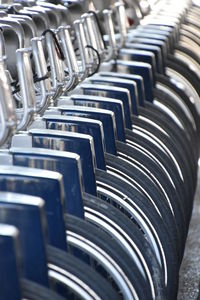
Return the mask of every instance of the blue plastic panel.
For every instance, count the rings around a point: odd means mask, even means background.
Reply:
[[[123,104],[124,109],[125,121],[126,128],[131,129],[132,127],[131,121],[131,117],[130,106],[131,100],[129,97],[129,93],[127,89],[106,86],[93,84],[83,84],[80,86],[83,92],[83,94],[88,95],[100,96],[105,97],[121,100]]]
[[[162,36],[170,38],[172,32],[169,30],[163,30],[159,28],[152,28],[147,26],[143,26],[141,27],[137,27],[137,31],[138,33],[143,32],[141,33],[145,32],[143,33],[153,34],[155,33]]]
[[[148,51],[152,52],[155,56],[156,62],[157,72],[165,74],[165,66],[162,55],[161,50],[158,46],[149,45],[140,43],[127,43],[126,46],[126,48],[131,49],[135,49]]]
[[[164,45],[167,51],[170,52],[171,48],[170,50],[170,42],[169,37],[162,34],[160,34],[157,32],[156,31],[152,33],[149,32],[144,30],[145,31],[138,31],[137,36],[138,37],[142,37],[151,39],[156,40],[163,42]]]
[[[83,180],[85,189],[86,192],[96,196],[97,194],[96,190],[95,169],[96,165],[94,147],[93,143],[93,139],[89,136],[76,133],[58,131],[54,130],[40,130],[35,129],[29,131],[32,137],[32,146],[39,148],[45,148],[55,150],[66,151],[79,154],[81,159]]]
[[[19,230],[20,234],[20,241],[22,253],[22,261],[24,273],[24,277],[35,282],[43,285],[48,287],[47,262],[46,251],[45,249],[47,228],[46,227],[43,202],[40,198],[19,194],[9,193],[5,193],[1,192],[0,195],[0,223],[9,224],[15,226]]]
[[[117,135],[117,139],[123,142],[125,142],[125,133],[124,129],[125,125],[124,120],[124,116],[123,103],[119,100],[111,99],[113,98],[100,97],[85,95],[80,95],[76,94],[78,95],[71,95],[70,97],[73,102],[74,105],[90,107],[103,108],[101,109],[111,110],[115,115],[116,125]],[[104,96],[106,96],[106,93],[104,93]]]
[[[125,61],[121,60],[117,60],[117,71],[120,72],[124,73],[133,74],[139,75],[143,77],[145,89],[145,99],[151,102],[153,101],[153,87],[152,70],[150,65],[146,63],[140,62]]]
[[[100,76],[96,75],[90,79],[91,82],[95,84],[101,84],[115,87],[119,87],[128,89],[130,93],[131,101],[130,112],[136,115],[138,115],[137,104],[138,106],[138,99],[137,86],[135,82],[127,79],[117,78],[107,76]]]
[[[137,32],[152,34],[158,34],[159,36],[163,36],[167,38],[168,39],[168,43],[169,51],[172,53],[174,49],[174,45],[176,42],[174,41],[176,41],[173,35],[170,31],[162,30],[158,28],[156,29],[145,27],[144,28],[140,27],[141,28],[137,28]]]
[[[133,39],[129,42],[128,40],[128,43],[142,43],[144,44],[158,46],[161,50],[161,52],[162,56],[164,62],[167,57],[167,51],[166,46],[162,41],[154,39],[146,38],[142,37],[138,37]]]
[[[8,191],[23,194],[31,195],[41,197],[45,202],[45,211],[47,220],[49,236],[48,237],[48,241],[50,245],[57,247],[63,250],[67,249],[66,245],[66,241],[65,226],[63,217],[64,207],[63,209],[64,201],[64,196],[61,184],[61,175],[58,173],[47,171],[46,170],[17,167],[13,166],[0,166],[0,191]]]
[[[116,155],[117,153],[115,141],[116,135],[116,126],[113,112],[107,110],[91,108],[86,107],[70,106],[63,106],[59,107],[58,108],[62,115],[71,116],[76,116],[94,119],[101,121],[103,125],[105,142],[105,151],[111,154]]]
[[[21,148],[11,148],[10,152],[13,156],[13,163],[14,165],[31,167],[36,168],[55,171],[59,172],[63,175],[63,179],[65,195],[65,211],[79,217],[83,218],[84,214],[83,210],[82,195],[82,180],[80,170],[80,162],[77,155],[73,155],[62,151],[55,151],[44,149],[31,148],[25,149]]]
[[[151,24],[147,24],[145,25],[139,25],[138,28],[143,28],[152,29],[156,29],[160,30],[165,31],[172,34],[174,33],[173,28],[174,27],[169,26],[165,24],[166,25],[160,25],[156,24],[158,25],[154,24],[156,25]]]
[[[157,28],[161,28],[163,30],[170,31],[174,37],[175,41],[175,43],[178,42],[180,34],[179,35],[180,24],[178,24],[172,21],[172,23],[169,19],[169,22],[166,22],[166,19],[163,23],[162,20],[153,20],[155,21],[151,20],[153,21],[148,24],[144,26],[148,26],[148,28],[153,28],[153,29]]]
[[[21,300],[20,281],[19,283],[20,273],[19,266],[20,268],[19,253],[20,250],[18,246],[19,233],[15,227],[9,225],[0,224],[0,288],[0,300]]]
[[[173,50],[174,46],[178,41],[178,32],[174,27],[174,31],[172,27],[170,27],[166,26],[166,24],[163,26],[147,24],[147,25],[138,26],[137,29],[140,30],[145,30],[152,31],[152,34],[155,30],[160,32],[165,35],[165,34],[170,37],[170,42],[172,42],[172,48]]]
[[[76,132],[93,136],[95,152],[97,168],[104,170],[106,170],[106,167],[104,153],[105,150],[104,145],[104,135],[102,123],[100,121],[83,118],[78,117],[62,116],[44,116],[43,119],[45,119],[47,129],[51,129],[58,130]]]
[[[157,69],[155,57],[153,53],[147,51],[143,51],[135,49],[123,49],[125,48],[121,49],[119,55],[119,59],[125,60],[134,61],[144,62],[150,64],[152,68],[153,82],[154,87],[155,85],[155,77]]]
[[[154,40],[162,42],[168,52],[169,49],[169,47],[168,43],[169,45],[168,37],[154,33],[153,34],[143,31],[142,33],[141,31],[137,32],[137,30],[133,32],[135,33],[130,35],[132,36],[130,37],[129,35],[129,39],[131,40],[135,38],[145,38]]]
[[[140,75],[129,74],[121,73],[121,74],[117,72],[102,72],[104,71],[100,72],[99,71],[98,75],[104,77],[110,76],[111,77],[126,79],[134,81],[137,85],[138,99],[138,105],[144,107],[145,93],[144,86],[143,77],[139,76]]]

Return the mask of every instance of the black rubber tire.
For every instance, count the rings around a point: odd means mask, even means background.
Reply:
[[[173,124],[172,125],[172,120],[168,115],[158,108],[156,109],[152,106],[154,105],[149,104],[146,108],[140,108],[138,111],[140,115],[155,123],[155,126],[158,125],[166,132],[173,143],[182,150],[181,151],[183,158],[185,158],[188,162],[193,176],[193,180],[196,182],[197,167],[196,150],[195,152],[193,151],[194,147],[192,144],[190,144],[186,136],[185,137],[185,132],[178,127]],[[148,126],[149,125],[147,120],[147,123],[144,119],[143,122],[146,122]],[[152,125],[151,123],[152,127],[154,127],[153,123]]]
[[[178,164],[183,176],[186,185],[191,193],[191,194],[193,198],[194,194],[196,183],[194,176],[194,174],[191,166],[184,156],[182,152],[182,150],[179,145],[177,145],[168,137],[159,130],[151,125],[152,124],[147,124],[142,120],[132,116],[132,120],[134,125],[132,126],[136,126],[141,130],[145,130],[145,133],[148,137],[149,133],[153,139],[155,137],[158,143],[162,142],[162,149],[165,144],[166,151],[170,151],[173,155],[175,159]],[[131,131],[129,135],[129,139],[131,139],[131,135],[133,135],[136,133]]]
[[[147,265],[149,270],[152,277],[153,282],[155,291],[156,299],[166,299],[166,288],[165,288],[163,275],[159,264],[157,259],[150,245],[142,233],[137,226],[137,225],[130,221],[122,212],[117,209],[112,205],[92,195],[84,193],[83,199],[85,211],[87,211],[87,206],[94,211],[96,210],[98,214],[99,212],[106,217],[106,220],[111,220],[111,224],[116,224],[115,228],[119,227],[121,229],[115,229],[120,232],[124,231],[137,247],[141,253]],[[89,222],[96,226],[100,227],[99,222],[97,225],[92,219],[88,219],[85,213],[85,219]],[[113,238],[111,232],[105,231]],[[105,230],[105,228],[101,227],[102,230]]]
[[[188,194],[190,198],[190,202],[187,202],[187,209],[190,213],[191,215],[191,200],[194,196],[195,184],[192,177],[192,173],[191,168],[187,161],[185,164],[184,160],[185,160],[181,153],[181,149],[176,147],[167,136],[162,135],[159,130],[153,129],[150,128],[150,126],[146,126],[146,124],[142,124],[142,120],[140,120],[136,119],[135,124],[139,123],[138,124],[140,128],[144,128],[146,136],[143,137],[146,141],[149,135],[149,132],[153,134],[157,139],[157,141],[162,141],[162,148],[164,144],[165,146],[165,150],[168,149],[171,153],[170,155],[173,154],[173,156],[178,164],[180,170],[182,174],[184,181],[185,188],[188,190]],[[129,140],[134,141],[136,133],[138,138],[140,135],[138,131],[137,133],[134,129],[134,132],[130,131],[128,138]],[[154,141],[148,141],[153,145]],[[170,158],[172,157],[169,156],[170,160],[174,163],[174,161]],[[167,155],[168,157],[168,153],[164,151]],[[155,146],[158,148],[157,144]],[[161,151],[160,148],[159,151]]]
[[[177,225],[182,234],[182,242],[185,241],[186,235],[186,230],[187,226],[186,225],[185,206],[184,199],[180,199],[180,198],[176,189],[172,184],[169,179],[156,162],[151,159],[146,155],[140,151],[135,147],[134,148],[121,142],[117,142],[116,144],[118,152],[122,154],[118,154],[124,160],[129,160],[133,159],[133,163],[140,168],[144,172],[148,174],[155,182],[160,190],[163,194],[167,195],[174,213],[175,218],[177,223]]]
[[[134,123],[132,132],[135,132],[134,128],[138,128],[143,132],[145,133],[147,137],[149,136],[159,144],[160,144],[162,149],[167,152],[169,156],[173,162],[172,154],[175,159],[182,173],[183,177],[186,181],[185,183],[192,192],[192,196],[194,196],[194,194],[196,187],[196,183],[197,177],[196,170],[194,170],[192,165],[191,165],[190,161],[187,160],[187,156],[185,156],[182,147],[176,141],[163,133],[161,131],[150,124],[147,123],[140,119],[136,118],[133,117],[134,120],[133,125]]]
[[[197,149],[199,154],[199,143],[200,139],[199,135],[200,131],[200,114],[199,116],[194,105],[190,100],[188,96],[180,89],[171,82],[168,77],[158,74],[156,75],[157,81],[157,82],[162,84],[168,87],[173,93],[181,98],[185,105],[188,110],[190,111],[191,115],[193,118],[196,127],[195,131],[193,126],[185,124],[187,128],[186,128],[189,132],[191,137],[192,143],[196,144]]]
[[[116,147],[118,152],[118,156],[126,160],[130,160],[137,165],[139,165],[141,169],[149,174],[161,190],[166,189],[163,193],[167,193],[168,197],[172,201],[171,204],[173,208],[173,202],[178,203],[178,212],[182,211],[184,216],[184,211],[186,204],[185,195],[177,189],[176,185],[170,177],[170,175],[167,171],[163,169],[161,162],[154,156],[145,149],[141,148],[139,144],[126,144],[120,141],[116,141]],[[176,204],[174,208],[176,211]],[[180,189],[182,187],[179,185]]]
[[[184,144],[183,138],[178,135],[182,133],[177,128],[170,125],[167,117],[164,112],[161,112],[162,118],[156,113],[151,109],[152,105],[148,105],[149,109],[142,109],[144,108],[139,109],[139,112],[148,119],[150,119],[155,125],[151,124],[147,121],[134,116],[132,117],[133,130],[136,125],[138,130],[139,126],[153,137],[160,139],[161,143],[162,141],[166,147],[170,147],[171,144],[171,151],[175,156],[177,151],[180,156],[180,163],[182,159],[183,163],[179,166],[184,169],[185,168],[193,177],[194,182],[196,182],[196,166],[197,160],[191,155],[193,154],[189,152],[187,139]],[[167,135],[163,133],[160,129],[156,127],[156,123],[167,133]],[[183,161],[187,159],[186,163]]]
[[[142,214],[143,221],[145,221],[149,224],[148,226],[152,225],[155,229],[155,231],[160,240],[164,252],[166,257],[166,262],[168,270],[168,278],[167,293],[169,299],[176,299],[177,290],[178,286],[178,274],[179,264],[177,254],[173,244],[172,244],[166,228],[156,210],[150,206],[146,202],[143,195],[142,195],[136,190],[130,187],[127,183],[123,182],[114,176],[105,172],[106,171],[97,170],[96,172],[97,186],[100,187],[101,183],[105,184],[111,187],[117,191],[121,194],[121,200],[124,204],[123,207],[115,202],[114,204],[112,200],[109,195],[100,195],[99,188],[98,191],[99,196],[103,197],[103,200],[110,202],[114,205],[120,210],[134,223],[138,224],[136,219],[126,207],[129,204],[133,208],[137,210],[139,214]],[[150,223],[146,221],[150,219]]]
[[[182,99],[185,104],[188,108],[192,115],[195,122],[196,128],[197,128],[196,139],[198,141],[198,145],[200,141],[200,135],[199,137],[200,129],[200,116],[196,110],[195,106],[194,105],[190,100],[188,96],[179,88],[170,81],[168,77],[160,74],[156,74],[156,80],[162,84],[166,85],[169,88]]]
[[[192,146],[194,149],[193,151],[195,159],[197,160],[198,152],[198,147],[197,130],[194,129],[191,123],[191,122],[185,114],[181,107],[174,101],[173,102],[173,97],[172,97],[165,92],[162,91],[157,88],[154,91],[155,98],[159,100],[159,102],[163,104],[164,105],[176,115],[180,122],[183,127],[183,129],[175,123],[175,127],[176,126],[178,131],[181,133],[181,137]],[[174,124],[174,122],[172,118],[166,113],[165,114],[169,120],[169,125]]]
[[[47,288],[36,283],[30,281],[26,279],[21,279],[20,282],[22,295],[22,299],[33,300],[66,300],[62,296],[51,290]]]
[[[146,283],[137,267],[126,253],[127,252],[123,251],[115,241],[115,240],[111,239],[109,235],[100,229],[85,221],[81,219],[71,215],[65,215],[65,222],[67,230],[68,230],[81,236],[85,239],[90,241],[98,247],[99,247],[113,259],[124,272],[134,287],[140,299],[152,299],[150,289],[147,282]],[[115,282],[116,286],[118,284]],[[111,274],[110,275],[112,278]]]
[[[181,34],[180,32],[181,37],[185,37],[190,39],[192,41],[197,45],[200,46],[200,41],[199,37],[192,32],[192,31],[185,28],[182,28],[181,26]]]
[[[186,206],[187,200],[186,201],[185,187],[182,182],[179,175],[171,162],[167,156],[160,151],[158,151],[155,147],[151,149],[155,150],[150,152],[148,147],[149,143],[145,143],[145,142],[144,138],[140,137],[139,137],[137,142],[137,138],[135,141],[130,141],[126,144],[116,140],[116,144],[119,157],[121,151],[126,153],[128,157],[130,152],[132,157],[134,158],[134,154],[138,151],[139,155],[137,157],[138,162],[140,159],[140,152],[142,155],[141,165],[148,162],[148,160],[156,166],[152,168],[155,170],[153,171],[158,170],[157,167],[158,165],[161,171],[160,177],[162,178],[164,173],[165,183],[171,182],[169,189],[174,195],[174,188],[178,195],[178,198],[182,199],[181,203],[184,211]],[[147,164],[147,168],[152,169]],[[127,150],[126,152],[126,147],[130,147]],[[144,145],[148,145],[145,148]],[[170,162],[167,165],[166,162]],[[165,165],[169,167],[167,169]],[[128,134],[127,132],[127,138],[128,136],[129,132]],[[125,149],[124,147],[125,144]]]
[[[146,199],[150,204],[158,209],[164,223],[168,229],[169,235],[172,241],[176,246],[178,258],[180,262],[182,255],[182,249],[184,238],[182,231],[183,224],[178,228],[177,223],[167,203],[166,199],[157,187],[152,180],[139,170],[126,162],[115,156],[109,155],[105,155],[107,168],[111,167],[111,171],[114,168],[118,175],[125,178],[126,181],[132,183],[129,181],[133,178],[134,182],[133,186],[141,192],[146,198]],[[121,173],[121,176],[118,172],[118,169]],[[149,195],[152,201],[148,199]],[[155,206],[151,203],[154,202]]]
[[[185,187],[187,189],[189,198],[194,196],[194,183],[192,179],[192,176],[190,167],[188,164],[188,162],[184,163],[184,158],[182,157],[181,150],[176,148],[171,142],[171,140],[165,136],[162,136],[159,131],[155,134],[156,131],[153,127],[153,139],[149,140],[150,144],[154,144],[154,140],[156,136],[157,143],[155,146],[157,147],[159,151],[165,153],[174,165],[175,166],[174,158],[178,164],[179,170],[179,176],[183,178]],[[142,130],[145,130],[145,136],[144,136],[143,136],[146,141],[149,139],[150,133],[149,126],[147,127],[146,124],[141,124],[141,120],[136,119],[135,124],[138,124],[139,130],[135,131],[133,127],[133,131],[131,131],[126,130],[127,135],[126,136],[126,141],[135,141],[135,137],[137,136],[137,137],[141,136],[140,131],[144,135],[144,131]],[[159,144],[162,142],[162,147],[160,148]],[[160,150],[164,148],[165,146],[165,150]],[[173,158],[172,160],[172,156],[173,154]],[[145,129],[146,126],[147,128]],[[151,137],[152,139],[152,134]]]
[[[168,67],[175,70],[175,71],[179,73],[187,79],[195,89],[199,96],[200,96],[200,90],[199,79],[193,71],[188,68],[187,64],[182,62],[182,61],[175,57],[171,55],[168,55],[166,62],[166,67]]]
[[[192,200],[191,192],[181,179],[176,168],[174,164],[168,156],[163,152],[153,143],[141,136],[137,135],[134,135],[127,130],[126,131],[127,144],[131,145],[132,144],[136,145],[136,147],[138,147],[143,150],[142,151],[146,153],[156,161],[163,166],[172,179],[181,198],[186,200],[185,201],[187,207],[189,206]],[[187,228],[190,218],[190,214],[188,210],[188,208],[185,212],[187,217]],[[130,139],[129,140],[129,136],[130,134]]]
[[[182,110],[176,103],[173,103],[173,98],[162,91],[158,89],[155,89],[154,92],[155,97],[163,104],[175,114],[181,123],[184,128],[185,129],[181,129],[176,123],[174,127],[174,123],[171,117],[166,113],[162,111],[163,113],[163,120],[166,120],[166,122],[172,129],[173,124],[173,128],[177,131],[173,131],[172,134],[177,133],[175,137],[179,137],[180,140],[184,142],[187,147],[187,152],[188,150],[188,144],[190,147],[190,151],[192,150],[192,153],[190,152],[190,157],[193,153],[195,166],[198,159],[198,145],[197,134],[193,128],[190,122],[184,114]],[[153,111],[153,106],[149,102],[147,108],[151,108]],[[161,120],[161,115],[159,115],[159,108],[158,110],[158,116]],[[191,148],[192,145],[192,149]]]
[[[200,64],[200,60],[199,56],[189,49],[185,47],[180,45],[176,45],[175,50],[180,50],[182,52],[186,54],[194,60],[199,64]]]
[[[194,182],[196,182],[197,166],[196,156],[194,152],[191,150],[189,152],[189,145],[191,149],[193,145],[190,145],[190,144],[186,138],[185,134],[176,126],[173,126],[170,122],[170,118],[162,111],[160,111],[160,115],[158,114],[159,108],[155,110],[151,104],[146,108],[142,108],[138,110],[140,115],[153,122],[153,123],[149,124],[147,120],[142,120],[142,123],[146,123],[146,127],[151,126],[150,132],[153,133],[153,128],[158,126],[165,131],[170,139],[172,144],[173,142],[176,146],[176,148],[182,149],[181,152],[183,159],[187,160],[188,164],[188,166],[190,169]],[[180,134],[183,133],[182,135]]]
[[[56,248],[49,246],[47,246],[47,251],[48,263],[55,265],[63,269],[72,274],[76,277],[78,278],[88,286],[102,299],[108,299],[106,300],[115,299],[121,299],[118,295],[107,281],[90,267],[79,259],[70,254]]]

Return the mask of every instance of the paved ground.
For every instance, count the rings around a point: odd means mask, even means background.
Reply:
[[[190,228],[186,245],[184,257],[181,268],[180,273],[180,280],[179,289],[178,300],[196,300],[199,291],[200,273],[200,171],[199,169],[198,179],[198,183],[195,200],[194,205],[193,213],[191,221]],[[200,166],[200,160],[199,163]]]

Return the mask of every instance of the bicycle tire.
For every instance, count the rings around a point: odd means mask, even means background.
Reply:
[[[185,106],[189,113],[190,113],[191,118],[189,121],[188,117],[184,111],[179,104],[175,101],[173,101],[173,97],[168,97],[165,92],[165,97],[158,100],[163,102],[161,103],[168,106],[167,107],[171,109],[173,111],[179,116],[179,119],[184,127],[184,129],[190,142],[194,145],[194,151],[196,155],[198,157],[199,149],[198,125],[199,127],[198,123],[199,119],[197,115],[196,121],[190,109],[184,102]],[[166,86],[169,90],[171,89],[168,83],[167,84],[161,83],[162,85]],[[173,92],[175,96],[179,96],[173,89]],[[194,112],[195,111],[196,113],[196,111],[193,105]],[[154,95],[156,96],[155,92],[154,90]],[[159,90],[159,86],[158,89],[156,90]],[[160,83],[159,81],[158,84]]]
[[[166,63],[166,67],[168,67],[175,70],[178,74],[179,73],[187,79],[195,89],[198,95],[200,96],[200,92],[199,79],[193,71],[188,68],[187,64],[184,63],[179,59],[171,55],[168,55],[167,58]]]
[[[162,84],[167,85],[170,89],[174,91],[174,93],[178,95],[183,101],[184,103],[191,113],[195,123],[197,131],[196,137],[199,144],[200,139],[199,135],[200,131],[200,117],[197,112],[194,105],[190,100],[188,96],[186,95],[184,91],[183,91],[170,81],[168,77],[157,73],[156,76],[156,80]]]
[[[47,288],[36,283],[30,281],[26,279],[22,279],[20,280],[22,295],[22,299],[33,300],[64,300],[65,298],[53,291]]]
[[[109,171],[110,167],[116,171],[116,170],[120,170],[120,171],[125,178],[125,180],[129,185],[129,178],[134,179],[134,181],[138,183],[138,187],[136,184],[136,188],[146,197],[146,201],[150,202],[150,205],[154,206],[161,216],[163,221],[167,228],[172,241],[176,246],[177,252],[180,258],[182,250],[181,250],[180,246],[182,238],[183,238],[181,229],[183,225],[177,226],[177,223],[174,217],[170,208],[167,204],[166,199],[162,196],[160,192],[155,186],[153,182],[139,170],[133,166],[132,166],[125,161],[120,160],[117,156],[106,155],[106,164]],[[142,189],[139,189],[141,185]],[[146,193],[142,192],[145,190]],[[149,196],[151,200],[148,199]],[[119,176],[118,174],[117,172],[117,176]],[[128,177],[125,176],[128,175]]]
[[[186,200],[185,201],[187,208],[185,212],[187,216],[187,225],[188,225],[190,218],[190,214],[188,208],[189,205],[191,200],[192,194],[191,196],[191,191],[189,190],[187,185],[185,185],[178,172],[177,169],[171,159],[155,145],[150,141],[145,139],[143,136],[130,134],[130,131],[126,131],[127,144],[131,145],[132,144],[139,148],[140,150],[141,148],[144,153],[147,153],[150,157],[161,165],[167,172],[169,174],[173,181],[179,194],[181,198]],[[130,141],[129,138],[129,134],[130,136]]]
[[[151,134],[150,137],[154,139],[155,137],[158,144],[161,142],[162,148],[165,147],[165,149],[168,153],[168,154],[175,164],[179,164],[177,166],[181,172],[184,179],[188,186],[190,191],[192,191],[192,197],[194,194],[196,183],[196,179],[191,166],[186,160],[182,153],[182,149],[177,145],[171,139],[165,135],[159,130],[157,128],[153,127],[149,124],[147,124],[140,119],[133,117],[132,118],[134,126],[137,126],[137,129],[142,130],[140,129],[145,130],[145,133],[148,139],[149,134]],[[131,139],[131,135],[135,134],[136,132],[135,131],[131,131],[129,135],[129,139]]]
[[[171,118],[158,108],[159,109],[155,109],[151,104],[146,108],[141,108],[138,110],[140,115],[144,117],[146,117],[145,118],[144,122],[148,123],[147,119],[153,122],[152,127],[157,126],[158,126],[167,133],[168,137],[170,138],[172,142],[176,143],[176,147],[178,147],[182,150],[182,154],[187,160],[191,167],[190,166],[193,176],[194,180],[195,179],[197,170],[197,165],[196,152],[191,149],[195,148],[189,142],[183,130],[179,129],[178,127],[171,124],[172,122]]]
[[[142,168],[144,172],[148,173],[159,187],[162,192],[164,188],[164,193],[167,194],[176,216],[176,215],[180,215],[180,222],[185,225],[185,233],[186,231],[186,218],[184,210],[186,209],[185,198],[181,198],[177,189],[175,185],[167,175],[162,169],[159,164],[150,157],[135,146],[129,147],[131,146],[118,141],[116,141],[116,145],[119,157],[122,157],[125,161],[127,158],[133,160],[136,165],[139,164],[140,168]]]
[[[152,277],[153,282],[155,290],[155,295],[156,299],[165,299],[166,295],[166,290],[164,284],[164,280],[162,272],[158,262],[152,249],[150,245],[136,225],[129,220],[122,212],[118,210],[113,206],[97,197],[85,193],[83,198],[85,210],[86,212],[88,206],[90,210],[92,209],[97,211],[106,217],[106,219],[111,219],[112,224],[117,224],[117,227],[119,227],[118,231],[121,232],[121,230],[127,234],[130,239],[134,242],[141,253],[148,268]],[[89,222],[99,227],[99,223],[95,222],[91,217],[90,219],[86,213],[84,218]],[[105,231],[110,235],[111,235],[110,231]],[[101,229],[105,230],[102,226]]]
[[[145,202],[143,195],[135,191],[126,183],[113,176],[112,175],[100,170],[97,170],[96,174],[98,185],[97,183],[98,194],[99,192],[99,187],[101,182],[105,183],[106,185],[111,187],[123,195],[124,197],[120,203],[124,207],[115,206],[120,210],[133,222],[137,223],[134,216],[131,214],[130,210],[127,210],[127,205],[131,206],[136,208],[138,204],[139,210],[142,214],[146,221],[150,220],[149,226],[153,226],[156,230],[157,237],[159,237],[164,252],[166,257],[166,264],[168,271],[168,278],[167,289],[168,297],[172,299],[177,292],[178,278],[178,274],[179,264],[178,260],[174,246],[171,242],[165,227],[163,223],[160,219],[160,217],[154,209]],[[143,227],[144,233],[145,231]],[[104,201],[108,200],[109,198]]]
[[[81,219],[74,216],[65,214],[64,218],[68,234],[72,232],[84,239],[84,241],[88,241],[97,247],[103,250],[105,257],[109,256],[123,271],[133,286],[136,292],[139,297],[143,297],[143,299],[152,299],[150,296],[150,288],[147,283],[142,276],[137,268],[137,267],[126,253],[127,252],[123,251],[115,241],[115,240],[111,239],[109,235],[100,229],[89,223]],[[112,279],[112,273],[108,272]],[[89,255],[93,253],[88,251]],[[98,261],[99,265],[101,261],[96,259]],[[115,282],[116,286],[118,284],[116,280]],[[68,241],[69,246],[71,241]],[[91,257],[95,260],[95,257]],[[117,288],[120,288],[119,284]],[[144,292],[143,288],[145,290],[145,294]]]
[[[179,126],[175,125],[175,127],[174,127],[177,132],[178,137],[181,133],[181,135],[186,144],[190,143],[190,149],[192,144],[192,150],[194,147],[193,153],[196,160],[198,159],[198,144],[197,133],[193,128],[190,122],[184,114],[182,110],[176,103],[173,103],[173,98],[166,93],[158,89],[154,89],[154,94],[156,98],[176,115],[184,128],[184,130],[182,130]],[[166,119],[168,126],[172,127],[172,118],[170,118],[168,114],[164,113],[163,116]],[[153,109],[153,104],[152,106],[149,102],[147,108],[149,108]]]
[[[50,265],[55,265],[59,269],[65,270],[76,278],[78,283],[81,281],[86,287],[86,289],[91,290],[91,295],[95,294],[101,299],[108,299],[106,300],[115,299],[119,299],[118,295],[106,280],[96,272],[92,268],[82,261],[69,253],[63,251],[48,245],[47,248],[47,256],[48,260],[49,270],[51,269]],[[93,298],[96,299],[96,297]]]
[[[125,156],[128,157],[134,158],[134,162],[137,166],[137,161],[139,162],[138,166],[143,172],[147,173],[151,177],[152,175],[152,180],[157,179],[155,183],[159,189],[161,193],[165,194],[165,196],[170,203],[166,204],[173,210],[174,216],[176,220],[176,224],[178,228],[178,231],[182,241],[183,245],[185,240],[186,234],[186,218],[184,210],[185,210],[185,203],[179,199],[177,192],[160,169],[155,163],[142,153],[137,150],[137,148],[133,148],[125,144],[121,143],[117,143],[117,149],[121,153],[126,154],[121,158],[126,160]],[[105,154],[106,160],[108,160],[108,154]],[[109,155],[111,161],[112,157],[113,156]],[[144,168],[141,167],[144,166]],[[164,193],[163,191],[164,188]]]

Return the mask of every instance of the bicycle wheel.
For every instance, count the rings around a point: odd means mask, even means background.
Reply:
[[[105,231],[121,245],[126,251],[129,256],[133,258],[137,262],[139,259],[139,268],[141,264],[151,287],[152,295],[156,295],[154,296],[161,299],[165,298],[166,294],[164,279],[161,269],[153,251],[150,245],[145,238],[143,234],[136,225],[131,222],[124,214],[108,203],[98,198],[88,194],[84,193],[84,200],[85,219],[89,222],[100,228]],[[133,253],[127,248],[133,249],[134,253]],[[120,238],[117,236],[120,235]]]
[[[144,279],[133,260],[126,253],[109,235],[98,228],[81,219],[71,215],[65,215],[65,222],[67,230],[67,243],[70,251],[78,250],[89,256],[90,262],[94,269],[107,279],[112,284],[116,291],[126,299],[134,299],[135,296],[145,299],[152,299],[151,292],[148,281]]]
[[[182,178],[181,178],[180,174],[174,164],[165,152],[161,151],[160,148],[155,145],[151,140],[147,140],[146,138],[141,135],[137,134],[133,135],[132,132],[128,131],[126,129],[126,134],[127,144],[131,146],[132,145],[139,149],[150,157],[156,162],[159,164],[159,165],[163,170],[169,177],[175,185],[178,192],[182,199],[185,199],[185,204],[187,208],[185,212],[187,216],[187,225],[189,224],[190,216],[190,211],[192,195],[191,191],[188,186],[184,183],[184,179]],[[130,134],[130,138],[129,140],[129,136]]]
[[[177,277],[179,265],[177,254],[173,244],[170,239],[165,225],[162,221],[160,216],[154,208],[148,204],[142,195],[131,187],[127,183],[123,182],[114,176],[98,169],[96,173],[98,195],[105,201],[109,202],[124,213],[132,222],[136,223],[143,232],[154,250],[163,269],[168,296],[175,295],[177,291],[178,277]]]
[[[155,185],[153,181],[136,167],[131,165],[126,162],[121,160],[117,157],[113,156],[106,156],[106,162],[108,173],[113,175],[125,182],[142,193],[151,206],[153,206],[158,213],[161,217],[164,223],[169,230],[169,234],[173,242],[176,246],[177,252],[180,258],[182,251],[181,249],[182,239],[184,240],[181,230],[183,225],[178,227],[177,228],[177,223],[171,210],[167,203],[166,199],[161,193]]]
[[[179,221],[182,225],[182,230],[185,234],[186,238],[186,216],[185,212],[186,206],[184,198],[181,198],[175,185],[169,175],[166,174],[160,166],[160,165],[144,152],[140,149],[135,146],[130,147],[129,145],[119,142],[116,143],[118,153],[118,157],[122,159],[127,161],[132,162],[139,167],[151,177],[160,189],[160,190],[166,197],[170,203],[175,214],[175,218],[179,218]],[[109,154],[105,154],[105,158],[106,156]]]
[[[22,295],[22,299],[33,300],[64,300],[65,298],[55,292],[36,283],[30,281],[26,279],[22,279],[20,280]]]
[[[56,248],[49,246],[47,246],[48,270],[51,286],[60,292],[66,299],[74,296],[75,298],[82,299],[113,299],[119,299],[118,295],[107,281],[90,267],[79,259],[70,254]]]

